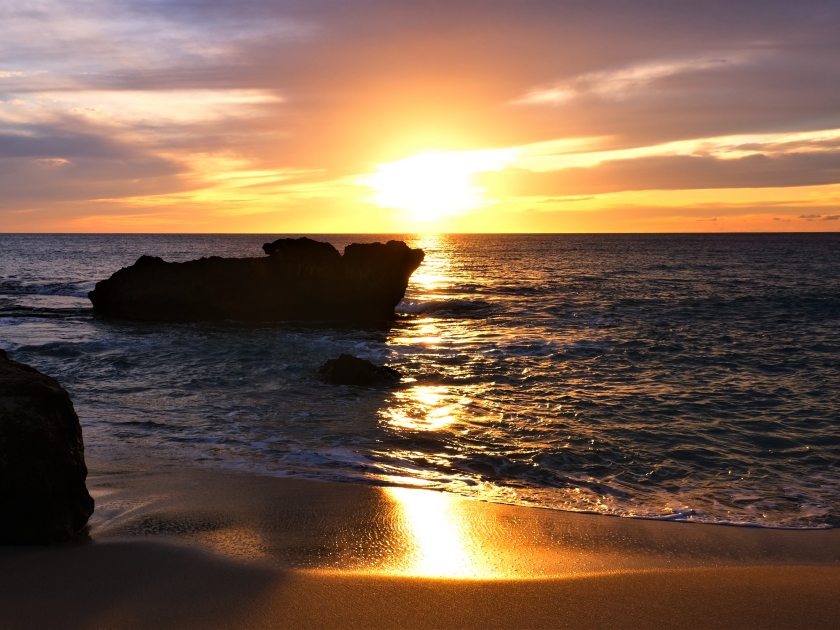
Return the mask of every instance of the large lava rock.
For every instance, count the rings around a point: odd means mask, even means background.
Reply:
[[[401,375],[398,371],[387,366],[378,366],[369,361],[347,354],[341,354],[338,359],[330,359],[319,368],[319,376],[322,381],[329,384],[342,385],[370,386],[381,385],[391,385],[399,383]]]
[[[32,367],[9,360],[4,352],[0,350],[0,544],[45,544],[68,539],[86,524],[94,508],[94,503],[85,486],[87,471],[80,423],[67,393],[56,380],[40,373]]]
[[[187,322],[228,319],[246,321],[313,320],[378,320],[394,318],[394,307],[402,300],[410,277],[424,259],[423,250],[410,248],[401,241],[348,245],[343,256],[330,244],[302,238],[298,239],[281,239],[262,247],[269,256],[258,258],[230,258],[212,257],[181,263],[169,263],[157,257],[143,256],[134,265],[119,270],[106,280],[99,282],[89,296],[97,312],[133,320]]]

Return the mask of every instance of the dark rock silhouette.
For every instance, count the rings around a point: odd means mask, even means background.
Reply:
[[[341,255],[336,248],[329,243],[303,237],[298,239],[286,238],[279,239],[271,243],[264,244],[262,248],[267,255],[275,257],[275,260],[319,262],[329,261],[336,262],[340,259]]]
[[[348,245],[343,257],[331,244],[301,238],[280,240],[262,246],[268,256],[257,258],[230,258],[212,257],[181,263],[169,263],[157,257],[143,256],[133,265],[119,270],[106,280],[99,282],[89,296],[97,312],[132,320],[186,322],[230,319],[243,321],[320,320],[367,321],[393,318],[395,307],[403,297],[410,277],[423,260],[425,254],[419,249],[411,249],[401,241]]]
[[[347,354],[341,354],[338,359],[330,359],[319,368],[319,375],[322,381],[329,384],[342,385],[370,386],[381,385],[392,385],[399,382],[401,375],[398,371],[387,366],[378,366],[369,361]]]
[[[32,367],[9,360],[4,352],[0,350],[0,544],[46,544],[68,539],[85,525],[94,509],[94,502],[86,488],[85,481],[87,474],[81,428],[69,396],[56,380],[40,373]]]

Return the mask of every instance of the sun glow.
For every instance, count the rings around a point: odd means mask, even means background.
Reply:
[[[437,151],[421,153],[396,161],[378,165],[377,172],[359,180],[361,184],[372,188],[377,192],[371,200],[382,207],[406,210],[414,221],[428,222],[485,206],[491,203],[483,196],[484,190],[471,180],[476,173],[500,170],[515,159],[516,150],[495,150],[460,152],[449,152]]]

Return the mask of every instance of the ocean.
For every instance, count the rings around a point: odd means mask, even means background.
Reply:
[[[86,296],[95,283],[146,254],[177,262],[210,255],[262,256],[261,245],[282,235],[32,235],[0,234],[0,345],[11,357],[57,378],[70,393],[82,424],[87,455],[115,462],[154,459],[270,475],[438,489],[497,502],[634,517],[774,527],[806,528],[840,526],[840,234],[604,235],[309,235],[342,248],[349,243],[400,239],[426,252],[426,260],[413,276],[396,321],[363,328],[285,323],[267,325],[130,323],[95,315]],[[398,387],[379,389],[328,386],[317,379],[317,367],[344,352],[396,367],[405,377]]]

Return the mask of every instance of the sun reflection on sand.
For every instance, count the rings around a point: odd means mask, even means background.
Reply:
[[[401,528],[406,532],[411,551],[402,559],[403,565],[397,571],[402,574],[428,577],[471,578],[486,576],[487,571],[479,556],[472,547],[472,538],[462,529],[462,517],[456,511],[457,506],[450,495],[440,492],[394,487],[384,488],[385,495],[394,501],[401,523]]]

